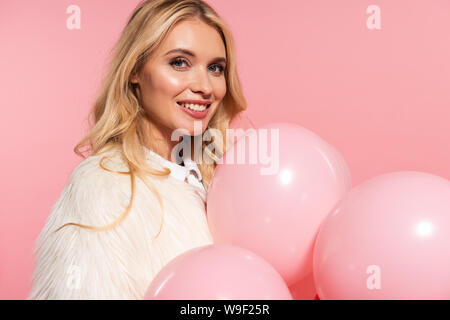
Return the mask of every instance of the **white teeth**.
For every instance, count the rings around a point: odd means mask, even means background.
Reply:
[[[204,111],[206,109],[206,105],[189,104],[180,103],[183,107],[196,111]]]

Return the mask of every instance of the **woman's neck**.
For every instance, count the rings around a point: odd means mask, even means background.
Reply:
[[[143,136],[147,138],[144,143],[145,147],[146,147],[159,155],[168,161],[172,161],[172,151],[176,148],[182,158],[183,156],[183,150],[190,145],[191,149],[190,158],[193,159],[194,148],[194,144],[192,141],[192,137],[182,136],[180,137],[179,141],[171,141],[172,130],[158,126],[154,125],[153,123],[147,122],[146,132]]]

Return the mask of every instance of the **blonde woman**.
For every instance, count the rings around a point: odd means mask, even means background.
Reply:
[[[201,0],[149,0],[140,3],[131,16],[115,48],[115,52],[101,92],[92,109],[93,128],[75,147],[74,152],[85,158],[73,171],[38,238],[35,251],[37,255],[32,290],[28,299],[142,299],[154,276],[174,257],[195,247],[211,244],[212,239],[208,229],[206,211],[206,194],[217,162],[228,146],[226,131],[231,120],[247,107],[236,71],[234,44],[229,28],[211,7]],[[205,139],[208,129],[221,133]],[[181,129],[185,133],[174,140],[173,133]],[[90,154],[86,158],[80,150],[86,146]]]

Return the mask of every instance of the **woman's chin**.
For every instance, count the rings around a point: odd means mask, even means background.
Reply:
[[[180,132],[184,135],[196,136],[201,135],[204,133],[207,127],[207,124],[200,120],[194,120],[192,121],[187,123],[185,122],[178,127]]]

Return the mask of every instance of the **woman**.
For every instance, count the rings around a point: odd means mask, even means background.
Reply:
[[[74,149],[77,154],[83,156],[80,149],[87,145],[92,153],[73,170],[69,181],[53,208],[37,241],[37,256],[32,290],[28,299],[142,299],[153,278],[171,259],[190,249],[213,243],[206,219],[206,194],[216,163],[228,146],[225,132],[231,120],[246,107],[236,71],[234,45],[229,29],[213,9],[201,0],[148,0],[140,4],[132,14],[120,38],[103,88],[92,110],[94,124],[90,132]],[[213,129],[222,134],[205,140],[206,131]],[[173,132],[182,129],[182,141],[173,137]]]

